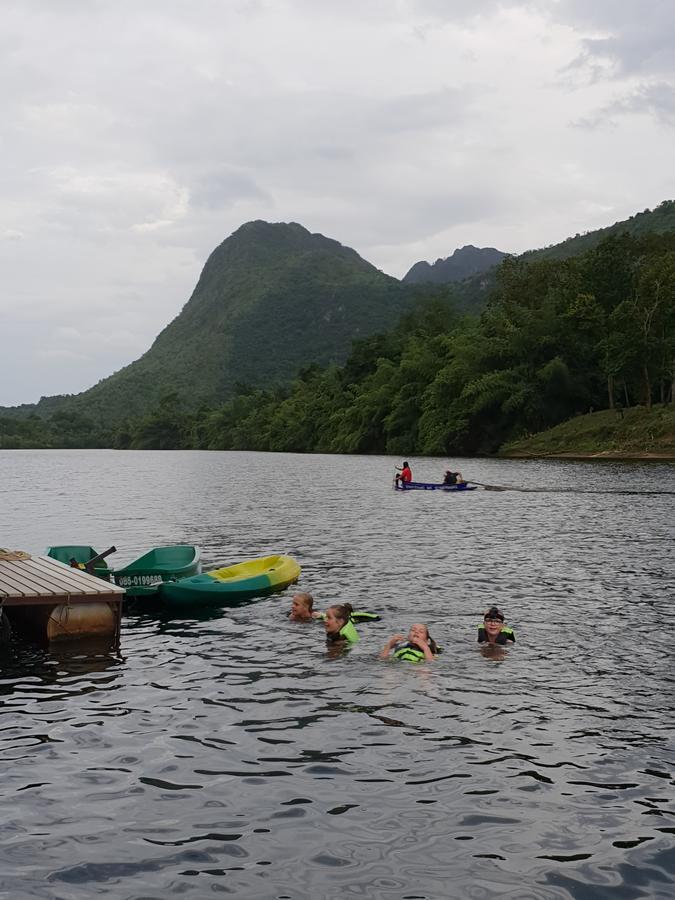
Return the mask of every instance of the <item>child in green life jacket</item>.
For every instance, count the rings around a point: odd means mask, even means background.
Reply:
[[[438,646],[431,636],[427,626],[421,623],[411,625],[407,638],[402,634],[395,634],[390,638],[380,654],[380,658],[387,658],[392,654],[394,658],[414,662],[433,661],[439,650]]]
[[[351,619],[353,611],[351,604],[347,603],[343,604],[330,606],[326,611],[323,620],[326,633],[327,644],[351,644],[359,641],[359,635]]]
[[[505,619],[504,615],[497,607],[493,606],[485,613],[482,626],[478,625],[478,643],[485,643],[503,645],[509,642],[515,642],[515,636],[513,630],[505,624]]]

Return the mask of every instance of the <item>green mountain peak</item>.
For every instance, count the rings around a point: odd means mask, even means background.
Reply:
[[[298,370],[311,364],[344,363],[354,339],[385,330],[413,305],[414,295],[396,279],[382,273],[351,249],[295,223],[273,223],[257,220],[243,224],[209,255],[192,294],[178,316],[162,330],[148,351],[136,361],[71,400],[77,406],[97,418],[133,416],[154,408],[167,393],[177,393],[184,405],[221,402],[234,394],[239,383],[264,388],[290,379]]]

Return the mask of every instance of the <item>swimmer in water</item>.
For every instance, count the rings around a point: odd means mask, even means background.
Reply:
[[[331,606],[327,609],[323,620],[326,633],[327,644],[351,644],[359,641],[359,635],[351,619],[353,611],[351,604],[348,603],[344,604]]]
[[[483,624],[478,626],[478,642],[491,644],[504,645],[510,642],[515,642],[515,635],[512,629],[505,625],[505,616],[496,606],[492,606],[484,615],[483,620]]]
[[[311,593],[305,592],[299,592],[293,595],[292,600],[291,611],[288,617],[290,621],[299,622],[309,622],[315,619],[320,618],[321,614],[313,612],[313,597]]]
[[[407,638],[402,634],[395,634],[390,638],[380,654],[380,658],[388,658],[391,654],[395,658],[414,662],[433,661],[439,650],[438,646],[430,634],[427,626],[421,622],[411,625]]]

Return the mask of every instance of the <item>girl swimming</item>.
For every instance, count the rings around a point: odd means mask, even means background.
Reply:
[[[353,611],[351,604],[347,603],[343,604],[330,606],[326,611],[324,619],[324,625],[328,644],[343,642],[350,644],[358,641],[359,637],[358,633],[351,619]]]
[[[390,638],[380,654],[380,658],[387,658],[391,655],[398,659],[414,662],[432,661],[439,652],[439,648],[431,636],[427,626],[421,622],[411,625],[407,638],[402,634],[395,634]]]

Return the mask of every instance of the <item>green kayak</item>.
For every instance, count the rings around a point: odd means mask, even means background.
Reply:
[[[46,555],[60,562],[78,569],[89,569],[94,575],[110,582],[113,570],[106,565],[104,558],[116,550],[112,547],[103,553],[99,553],[92,547],[88,545],[58,545],[47,548]],[[89,567],[89,562],[93,562],[93,566]]]
[[[161,583],[199,574],[201,570],[200,549],[192,545],[176,545],[174,546],[156,547],[125,567],[114,571],[114,580],[116,584],[126,589],[127,595],[139,597],[155,595]]]

